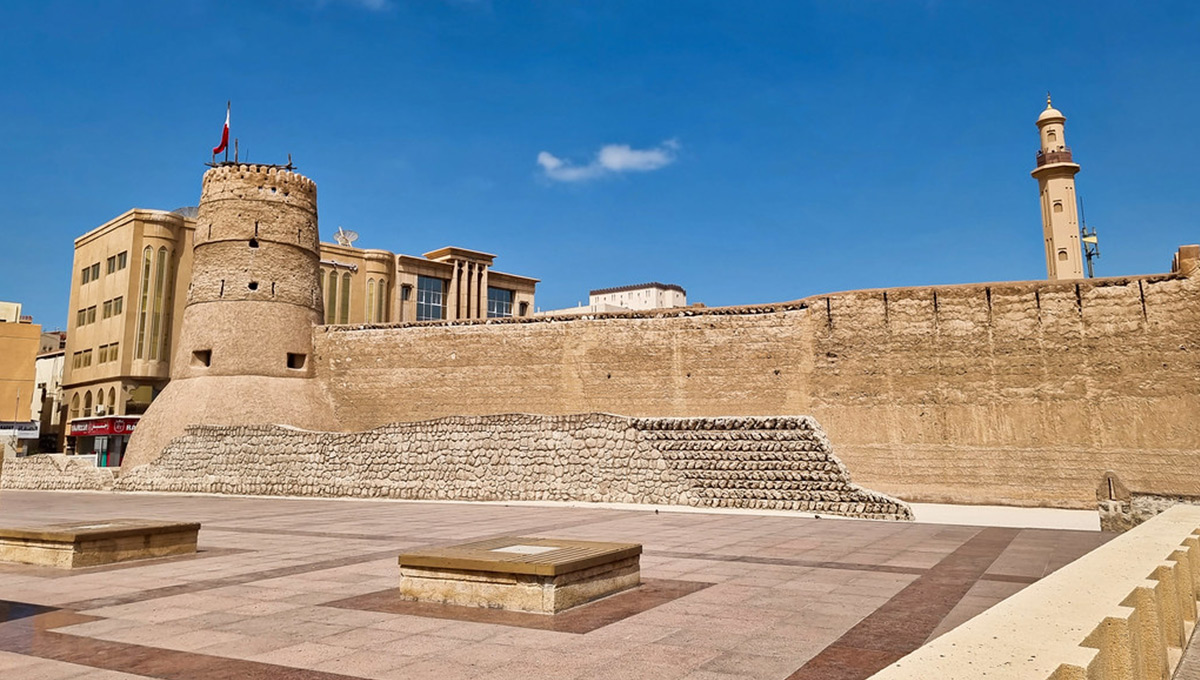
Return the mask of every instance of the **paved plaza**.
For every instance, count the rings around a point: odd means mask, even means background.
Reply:
[[[6,524],[130,518],[202,522],[197,555],[70,571],[0,564],[0,678],[28,680],[83,678],[256,679],[421,678],[489,680],[544,678],[637,678],[709,680],[748,678],[845,680],[864,677],[1113,537],[1098,532],[806,518],[777,515],[684,513],[581,507],[282,499],[175,495],[4,491],[0,493],[0,522]],[[556,616],[407,603],[396,598],[398,553],[409,548],[503,535],[643,543],[642,587]]]

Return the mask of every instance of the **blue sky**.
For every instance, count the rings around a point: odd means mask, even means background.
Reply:
[[[233,132],[251,161],[285,162],[287,153],[318,185],[323,238],[341,226],[361,233],[358,245],[416,254],[451,244],[497,253],[496,269],[542,278],[536,298],[540,308],[570,307],[595,288],[654,280],[681,284],[691,300],[720,305],[787,300],[828,291],[874,287],[1044,278],[1037,185],[1030,175],[1038,142],[1034,122],[1048,89],[1068,119],[1066,137],[1083,169],[1078,178],[1089,224],[1101,232],[1100,276],[1164,272],[1177,245],[1200,240],[1200,3],[831,0],[772,2],[369,0],[0,2],[0,121],[1,300],[16,300],[48,328],[66,324],[73,238],[132,207],[172,209],[197,202],[203,165],[219,136],[226,100],[233,99]]]

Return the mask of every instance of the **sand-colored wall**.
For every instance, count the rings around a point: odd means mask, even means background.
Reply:
[[[316,328],[314,334],[316,369],[344,430],[356,431],[395,421],[519,411],[552,414],[600,411],[642,416],[813,415],[824,426],[858,482],[908,500],[1094,507],[1096,483],[1108,468],[1136,487],[1175,493],[1200,493],[1200,469],[1191,464],[1200,452],[1200,296],[1196,279],[1159,276],[1068,282],[1030,282],[849,292],[763,307],[606,314],[588,318],[551,317],[472,323]]]

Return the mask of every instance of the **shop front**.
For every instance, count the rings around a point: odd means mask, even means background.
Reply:
[[[32,444],[38,440],[40,432],[40,422],[22,422],[0,421],[0,441],[4,444],[0,446],[0,455],[3,455],[3,450],[12,447],[17,455],[25,455],[30,452]]]
[[[120,465],[130,437],[133,432],[140,416],[103,416],[105,417],[78,418],[71,421],[68,434],[73,444],[73,452],[77,455],[94,456],[97,467],[116,467]]]

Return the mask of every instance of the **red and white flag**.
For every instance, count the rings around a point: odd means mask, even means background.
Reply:
[[[230,106],[227,102],[227,113],[222,134],[221,140],[219,145],[213,148],[212,153],[214,156],[226,150],[228,142],[230,123]]]

